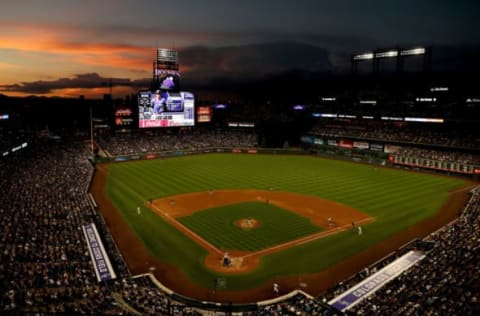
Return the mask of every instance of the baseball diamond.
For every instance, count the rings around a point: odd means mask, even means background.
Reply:
[[[468,185],[468,181],[456,178],[417,173],[308,156],[214,154],[206,154],[173,158],[99,165],[92,184],[92,191],[125,259],[133,273],[138,274],[153,271],[160,282],[179,293],[202,300],[212,299],[213,280],[219,277],[225,278],[225,288],[215,290],[215,299],[236,302],[246,302],[270,297],[272,281],[278,283],[283,291],[293,290],[300,285],[314,295],[351,275],[357,265],[364,266],[378,259],[413,238],[423,236],[455,216],[465,199],[461,188]],[[238,221],[252,219],[260,223],[256,229],[245,230],[237,226]],[[275,220],[283,221],[286,229],[275,230]],[[232,265],[222,265],[222,259],[227,251]],[[352,226],[360,224],[364,230],[361,237]],[[143,210],[139,215],[136,210],[140,204]]]
[[[250,270],[258,263],[258,258],[269,253],[279,251],[324,237],[328,235],[342,231],[349,227],[351,222],[362,223],[369,222],[371,218],[351,208],[324,199],[286,192],[251,190],[229,190],[231,191],[199,192],[171,197],[154,201],[151,207],[156,212],[173,225],[183,231],[210,252],[204,264],[211,269],[226,273],[243,272]],[[252,213],[258,218],[262,218],[262,228],[254,232],[240,230],[231,225],[238,216],[251,218]],[[236,259],[233,267],[226,268],[216,263],[226,250]],[[334,213],[337,220],[335,227],[329,227],[326,218]],[[290,212],[278,208],[279,205],[287,208]],[[256,201],[247,203],[235,203],[239,201]],[[176,201],[174,205],[168,202],[172,199]],[[202,207],[210,209],[199,211]],[[215,245],[210,244],[207,240],[211,240]],[[316,212],[312,207],[319,208]],[[200,235],[193,231],[198,231]]]

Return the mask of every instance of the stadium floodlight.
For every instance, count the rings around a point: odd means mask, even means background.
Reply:
[[[442,118],[429,118],[411,117],[405,117],[404,120],[408,122],[418,122],[435,123],[444,123],[444,119]]]
[[[391,50],[389,51],[379,52],[375,54],[375,57],[378,58],[384,58],[397,57],[398,55],[398,51],[396,50]]]
[[[416,48],[404,50],[403,49],[400,53],[401,56],[416,55],[421,55],[426,53],[426,50],[427,49],[419,47],[421,48]]]
[[[405,119],[401,117],[396,117],[382,116],[381,119],[382,120],[400,121],[402,121]]]
[[[178,54],[177,51],[172,50],[163,48],[157,48],[157,62],[161,63],[162,62],[168,62],[177,63],[178,58]]]
[[[480,98],[467,98],[466,101],[468,103],[480,103]]]
[[[228,127],[255,127],[255,125],[254,123],[244,122],[228,122]]]
[[[255,127],[254,123],[250,123],[246,122],[248,123],[239,123],[239,125],[237,126],[242,127]]]
[[[374,58],[374,54],[372,53],[366,53],[362,54],[356,55],[353,56],[353,60],[369,60]]]
[[[360,100],[360,104],[370,104],[374,105],[378,102],[375,100]]]
[[[432,92],[444,92],[449,91],[449,88],[447,87],[433,87],[429,90]]]
[[[418,102],[435,102],[438,100],[434,97],[432,98],[430,97],[417,97],[416,100]]]
[[[336,101],[336,98],[334,97],[322,97],[322,101]]]

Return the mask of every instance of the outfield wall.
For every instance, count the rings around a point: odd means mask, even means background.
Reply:
[[[284,149],[278,148],[274,149],[262,148],[246,148],[232,147],[234,148],[227,147],[217,148],[214,147],[197,150],[183,150],[159,152],[155,153],[150,153],[127,155],[121,155],[113,157],[96,157],[96,163],[120,162],[136,160],[147,160],[152,159],[176,157],[188,155],[207,154],[212,153],[257,154],[283,154],[304,155],[308,155],[309,153],[301,149]]]
[[[153,153],[134,154],[130,155],[123,155],[108,157],[96,157],[96,163],[102,163],[121,162],[139,160],[145,160],[167,158],[191,155],[218,153],[249,154],[270,154],[293,155],[320,155],[328,158],[343,159],[358,162],[372,163],[382,165],[392,165],[388,160],[388,155],[373,156],[365,154],[345,152],[340,152],[332,150],[320,151],[310,150],[306,150],[302,148],[290,148],[286,149],[280,148],[255,148],[224,147],[220,148],[210,148],[195,150],[188,150],[169,151]]]

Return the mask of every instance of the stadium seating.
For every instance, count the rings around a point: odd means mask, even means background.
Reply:
[[[0,314],[49,313],[132,315],[208,315],[206,311],[192,308],[170,298],[145,277],[132,278],[128,271],[102,218],[89,203],[86,192],[93,170],[88,154],[80,142],[70,139],[60,141],[34,138],[26,149],[0,160],[0,286]],[[476,189],[459,220],[430,236],[427,241],[434,245],[425,259],[348,312],[361,315],[434,315],[439,314],[474,315],[479,313],[480,271],[478,263],[480,259],[480,190]],[[173,135],[163,132],[144,135],[113,136],[99,140],[99,144],[113,155],[226,146],[252,147],[256,145],[256,136],[252,133],[218,131]],[[391,257],[359,273],[330,291],[316,298],[297,295],[287,300],[261,306],[257,311],[244,312],[244,316],[263,315],[331,315],[332,311],[324,306],[323,302],[348,288],[400,254],[400,251]],[[96,223],[118,277],[115,281],[97,283],[80,225],[90,222]],[[473,159],[453,152],[453,158],[448,155],[442,159]],[[417,154],[438,155],[429,150]]]
[[[102,137],[98,141],[99,145],[109,154],[113,156],[143,153],[153,153],[166,151],[195,150],[223,147],[240,147],[247,148],[256,147],[257,142],[256,135],[252,132],[226,130],[202,131],[197,131],[189,133],[172,133],[161,130],[158,130],[147,133],[121,134]]]
[[[480,267],[478,263],[480,259],[480,189],[476,188],[469,202],[459,219],[453,223],[431,235],[428,239],[434,242],[435,246],[425,259],[407,271],[351,310],[348,314],[357,315],[477,315],[480,311],[479,297],[480,291]]]
[[[463,148],[479,148],[480,144],[476,138],[470,134],[462,133],[460,129],[458,131],[434,129],[430,127],[422,126],[406,126],[400,127],[392,125],[382,125],[378,124],[374,126],[370,126],[364,122],[359,122],[346,125],[341,124],[317,124],[310,130],[310,134],[331,137],[351,137],[357,139],[364,139],[391,142],[396,142],[421,145],[430,145]]]

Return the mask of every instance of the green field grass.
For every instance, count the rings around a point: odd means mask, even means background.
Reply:
[[[189,216],[182,217],[177,219],[184,225],[221,250],[231,250],[254,251],[280,244],[314,233],[322,231],[320,227],[313,225],[308,218],[300,216],[296,214],[273,205],[262,202],[246,202],[203,210],[195,213]],[[235,221],[248,218],[253,218],[258,221],[261,225],[257,228],[250,230],[245,230],[235,225]]]
[[[316,196],[336,201],[357,209],[375,218],[373,223],[366,225],[361,240],[357,235],[347,231],[264,257],[255,271],[239,275],[225,275],[228,290],[238,290],[254,287],[280,275],[294,275],[319,271],[379,242],[435,214],[445,202],[451,190],[464,186],[466,182],[460,179],[398,170],[307,156],[212,154],[157,160],[129,162],[108,165],[109,174],[107,191],[115,206],[152,255],[181,268],[189,278],[205,287],[212,287],[212,280],[219,275],[203,267],[206,251],[153,213],[144,208],[140,217],[136,213],[136,207],[148,200],[189,192],[226,189],[250,189],[287,191]]]

